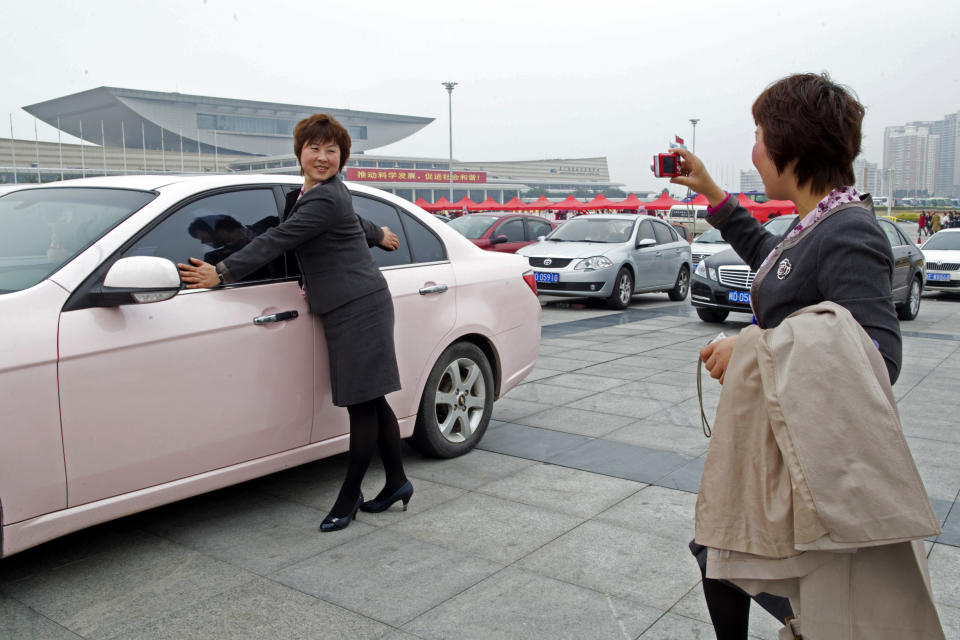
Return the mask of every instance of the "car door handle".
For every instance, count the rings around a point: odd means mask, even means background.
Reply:
[[[297,318],[299,314],[297,310],[290,310],[288,311],[281,312],[274,314],[256,317],[252,320],[255,325],[263,325]]]
[[[444,292],[448,290],[448,285],[444,284],[436,284],[438,285],[427,286],[419,289],[419,293],[422,295],[426,295],[436,293],[440,293]]]

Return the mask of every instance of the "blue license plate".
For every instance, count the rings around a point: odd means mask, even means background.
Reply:
[[[951,274],[947,273],[928,273],[927,276],[928,281],[949,281]]]
[[[728,301],[731,302],[745,304],[750,304],[750,291],[728,291]]]
[[[559,274],[555,273],[535,272],[535,282],[552,283],[557,283],[559,280]]]

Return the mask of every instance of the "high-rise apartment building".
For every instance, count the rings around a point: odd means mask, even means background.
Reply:
[[[746,170],[740,170],[740,192],[758,192],[763,193],[765,189],[760,176],[756,169]]]
[[[960,112],[947,115],[941,121],[918,121],[899,126],[886,127],[884,135],[884,171],[892,171],[894,196],[917,196],[960,197],[960,117]]]
[[[877,163],[868,162],[861,156],[854,161],[853,166],[855,177],[855,188],[861,193],[869,193],[875,196],[884,195],[881,191],[881,186],[880,173]]]

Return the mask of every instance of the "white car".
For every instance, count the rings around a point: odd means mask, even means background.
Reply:
[[[953,228],[939,231],[927,240],[921,247],[926,263],[926,281],[923,289],[951,293],[960,293],[960,229]]]
[[[303,179],[287,176],[232,175],[184,177],[166,175],[100,178],[0,189],[0,438],[0,512],[2,516],[0,556],[6,556],[74,530],[345,451],[349,440],[347,411],[331,403],[328,356],[321,320],[309,313],[300,289],[295,255],[284,255],[237,283],[213,289],[183,289],[175,264],[194,256],[214,263],[278,223],[285,194],[300,187]],[[401,238],[398,251],[372,250],[391,289],[396,314],[395,339],[402,389],[386,396],[399,420],[400,433],[426,454],[448,457],[469,451],[483,435],[495,400],[520,382],[535,365],[540,337],[540,309],[533,274],[524,257],[485,251],[408,201],[362,185],[348,184],[356,212],[380,226],[388,226]]]
[[[707,231],[694,238],[691,247],[692,256],[691,257],[694,270],[702,259],[729,248],[731,246],[723,239],[719,229],[712,228]]]

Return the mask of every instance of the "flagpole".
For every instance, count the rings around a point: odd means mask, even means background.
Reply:
[[[142,155],[143,163],[143,173],[146,174],[147,172],[146,148],[145,139],[145,125],[143,119],[141,122]]]
[[[36,167],[37,169],[37,181],[39,185],[42,181],[40,167],[39,147],[37,127],[37,119],[34,117],[35,141]]]
[[[62,131],[60,127],[60,119],[58,115],[57,119],[58,141],[58,150],[60,170],[60,177],[61,181],[64,180],[64,169],[62,151]]]
[[[160,127],[161,139],[161,149],[162,169],[164,173],[167,171],[165,161],[165,151],[164,130],[162,126]]]
[[[125,142],[125,127],[124,122],[122,119],[121,122],[122,151],[123,163],[124,175],[128,174],[127,160]]]
[[[84,141],[83,137],[82,118],[79,121],[80,144],[81,160],[81,165],[82,177],[85,178],[85,166],[84,147],[83,143]]]
[[[101,120],[101,144],[102,148],[103,170],[103,175],[107,177],[107,169],[106,152],[105,139],[104,122],[105,121]]]
[[[180,167],[181,173],[184,173],[184,164],[183,147],[182,126],[179,130],[180,159]]]
[[[11,151],[13,161],[14,179],[14,184],[18,184],[18,179],[15,149],[14,132],[13,127],[12,114],[13,113],[9,114]]]

